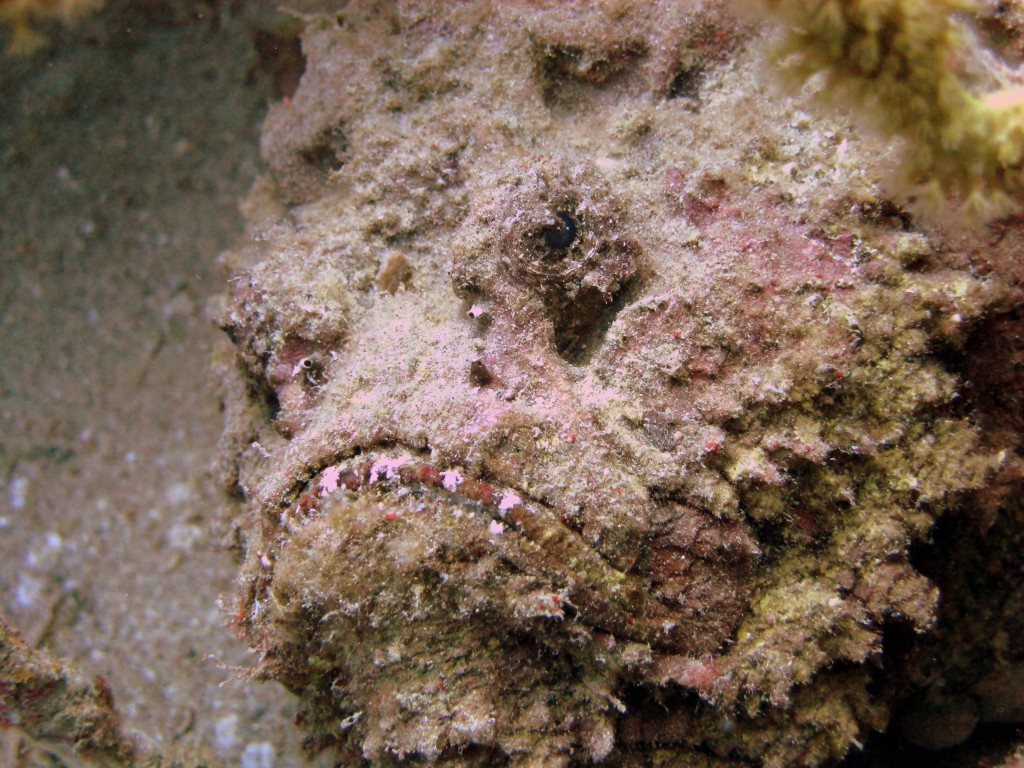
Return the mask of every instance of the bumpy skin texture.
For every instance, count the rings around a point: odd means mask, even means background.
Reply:
[[[254,676],[280,681],[300,696],[310,749],[333,748],[343,763],[487,766],[815,765],[834,761],[888,720],[888,708],[921,681],[887,670],[882,639],[893,626],[924,637],[935,629],[938,589],[911,563],[911,546],[927,541],[935,520],[955,509],[1000,520],[1002,499],[1018,484],[1017,438],[982,401],[963,396],[974,337],[1014,327],[1019,295],[1015,237],[920,231],[876,191],[889,151],[801,103],[764,98],[758,35],[713,2],[623,3],[353,3],[338,15],[312,17],[302,39],[308,67],[295,97],[269,112],[262,147],[272,174],[247,201],[252,243],[225,258],[236,272],[220,320],[237,347],[221,475],[239,499],[244,562],[236,621],[259,655]],[[1016,368],[981,383],[1017,403]]]
[[[140,764],[134,744],[123,732],[121,720],[114,707],[113,696],[106,682],[100,677],[90,679],[74,666],[55,658],[46,652],[31,648],[14,628],[0,614],[0,729],[16,727],[32,738],[58,748],[66,748],[73,753],[73,759],[84,764],[120,768]]]

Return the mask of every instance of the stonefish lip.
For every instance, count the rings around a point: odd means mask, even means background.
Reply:
[[[495,484],[469,474],[459,466],[440,467],[430,462],[428,453],[392,448],[331,459],[304,484],[297,486],[289,496],[294,499],[280,516],[281,531],[293,529],[328,505],[357,496],[369,496],[380,502],[382,521],[399,525],[402,514],[435,514],[442,507],[447,515],[472,520],[497,554],[522,572],[547,579],[558,586],[550,592],[550,605],[543,606],[547,615],[578,622],[592,629],[674,654],[707,653],[710,649],[706,632],[701,642],[695,642],[694,615],[686,616],[685,584],[692,586],[692,569],[707,561],[728,561],[746,572],[763,553],[742,524],[723,520],[675,502],[669,502],[676,510],[673,520],[647,542],[643,560],[627,571],[616,569],[560,518],[556,510],[520,489]],[[394,500],[415,497],[417,505],[399,507]],[[272,559],[264,552],[261,557],[265,568],[272,568]]]

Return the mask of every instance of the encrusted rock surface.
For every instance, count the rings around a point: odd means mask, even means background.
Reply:
[[[244,562],[236,620],[260,657],[253,675],[280,681],[302,697],[310,750],[333,748],[345,765],[571,766],[818,765],[835,761],[889,721],[891,709],[946,674],[965,677],[1019,662],[1019,653],[940,622],[939,585],[956,596],[972,590],[919,567],[913,551],[931,543],[937,520],[960,520],[958,558],[977,561],[988,529],[1013,529],[1019,519],[1020,282],[1018,222],[975,233],[921,227],[880,191],[896,151],[813,105],[811,92],[788,98],[763,77],[765,30],[744,24],[715,2],[353,3],[338,13],[309,15],[302,42],[308,65],[296,94],[270,111],[262,141],[269,174],[246,201],[251,242],[224,257],[234,274],[220,319],[239,351],[229,380],[222,480],[237,495]],[[1020,555],[1005,549],[988,571],[974,564],[984,588],[1008,595],[1019,576]],[[936,636],[957,652],[940,673],[916,659]],[[986,614],[1005,633],[1020,629],[1021,617],[1000,602]],[[958,598],[958,620],[969,624],[970,606]]]

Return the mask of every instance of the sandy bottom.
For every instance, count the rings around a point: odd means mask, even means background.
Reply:
[[[272,88],[257,71],[251,26],[236,13],[185,2],[135,3],[134,11],[112,8],[29,61],[0,60],[0,608],[34,644],[48,647],[109,680],[128,725],[151,743],[201,749],[245,768],[301,765],[292,698],[280,687],[244,682],[235,669],[251,659],[226,628],[220,598],[230,599],[235,563],[218,542],[224,528],[219,491],[208,476],[221,424],[210,361],[220,333],[205,314],[205,302],[223,285],[214,258],[241,233],[237,203],[258,170],[257,132]],[[53,765],[8,732],[0,742],[0,766]]]

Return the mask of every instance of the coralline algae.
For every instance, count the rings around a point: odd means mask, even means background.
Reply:
[[[253,676],[281,682],[300,696],[310,750],[333,748],[344,765],[565,766],[818,765],[833,762],[888,722],[890,709],[921,687],[913,662],[887,655],[887,637],[905,633],[907,648],[942,635],[936,583],[919,570],[912,554],[954,510],[996,526],[1017,514],[1018,432],[1000,428],[992,394],[1017,403],[1017,368],[986,361],[1019,358],[1019,337],[1009,334],[1002,352],[977,340],[1017,327],[1019,238],[920,228],[879,189],[895,152],[799,98],[765,90],[762,30],[744,25],[716,2],[636,3],[353,3],[338,13],[309,15],[302,42],[308,64],[297,93],[271,109],[261,143],[270,173],[246,200],[250,242],[224,257],[234,274],[220,320],[236,346],[238,365],[229,366],[222,478],[237,497],[244,561],[236,621],[259,656]]]

